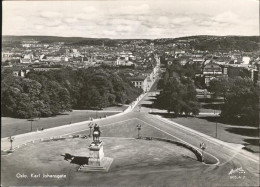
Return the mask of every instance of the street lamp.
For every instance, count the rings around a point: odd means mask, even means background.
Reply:
[[[10,136],[8,139],[10,142],[11,143],[10,150],[12,150],[12,142],[14,141],[14,137]]]
[[[27,120],[31,122],[31,133],[33,131],[32,127],[32,123],[34,120],[35,119],[31,118]]]
[[[91,123],[88,124],[90,130],[89,135],[90,138],[91,136],[91,130],[93,126],[93,124]]]
[[[217,119],[218,121],[217,116],[219,115],[216,110],[216,113],[214,108],[214,113],[216,116],[215,121],[216,119],[215,123],[216,121],[216,137],[217,139],[218,127],[218,123]]]
[[[202,163],[204,160],[204,151],[206,148],[206,147],[205,143],[201,142],[203,143],[200,143],[200,147],[202,151]]]
[[[217,117],[216,120],[216,137],[217,139],[217,134],[218,128],[217,127],[218,123],[217,122]]]
[[[135,127],[137,127],[138,133],[138,139],[140,139],[140,135],[141,125],[139,124]]]

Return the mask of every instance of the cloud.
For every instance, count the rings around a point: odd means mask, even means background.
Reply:
[[[84,11],[82,12],[76,13],[70,16],[73,16],[74,19],[78,19],[80,21],[99,21],[106,18],[104,18],[105,14],[104,16],[103,12],[88,12]]]
[[[61,26],[62,25],[62,21],[60,20],[56,20],[58,19],[54,20],[53,20],[45,22],[44,24],[49,27],[54,27]]]
[[[169,22],[169,18],[165,16],[159,16],[161,17],[157,18],[156,23],[163,25],[167,25]]]
[[[179,25],[186,25],[192,22],[193,20],[189,17],[176,17],[178,18],[173,18],[171,21],[172,24]]]
[[[227,24],[237,23],[239,20],[239,18],[237,14],[230,12],[225,12],[223,13],[222,13],[213,17],[212,20],[213,21],[220,23],[229,23]]]
[[[40,30],[44,28],[44,26],[42,25],[37,25],[34,27],[38,30]]]
[[[62,14],[57,12],[45,11],[43,12],[41,12],[40,15],[42,18],[47,18],[51,19],[60,18],[62,17]]]
[[[94,13],[98,12],[98,9],[97,8],[93,6],[91,6],[83,8],[84,12],[87,13]]]
[[[143,4],[141,5],[133,6],[131,5],[119,7],[112,10],[108,10],[109,14],[124,15],[144,15],[149,13],[150,11],[150,6],[147,4]]]
[[[28,35],[35,35],[39,34],[44,35],[78,36],[87,37],[137,38],[149,38],[172,37],[201,34],[224,35],[228,34],[255,35],[259,35],[259,15],[258,4],[247,1],[238,1],[241,3],[230,1],[226,3],[227,0],[194,0],[184,1],[178,0],[164,1],[151,0],[147,1],[68,1],[64,2],[58,1],[51,2],[47,1],[41,1],[33,2],[29,1],[21,2],[11,2],[5,1],[3,4],[3,34]]]
[[[66,23],[77,23],[79,21],[78,18],[74,17],[75,18],[65,18],[62,20]]]

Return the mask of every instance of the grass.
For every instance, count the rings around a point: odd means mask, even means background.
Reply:
[[[190,128],[205,134],[216,138],[226,142],[245,145],[248,149],[250,148],[252,152],[259,152],[258,144],[254,143],[259,139],[259,131],[257,128],[247,127],[240,127],[242,128],[236,127],[236,128],[231,125],[217,122],[217,120],[212,118],[215,118],[213,117],[202,118],[190,117],[181,117],[177,118],[169,118],[170,120],[182,125]],[[257,140],[251,141],[247,141],[250,137]]]
[[[226,186],[231,185],[229,178],[227,178],[227,172],[235,166],[232,160],[221,167],[211,166],[206,166],[197,160],[194,154],[185,148],[169,143],[158,141],[137,140],[135,139],[107,138],[103,137],[105,156],[114,159],[109,172],[103,172],[87,173],[77,172],[79,165],[86,162],[89,155],[88,146],[92,140],[90,138],[86,139],[80,138],[70,138],[57,141],[41,142],[25,146],[19,149],[13,154],[2,158],[2,184],[5,186],[44,186],[85,186],[86,184],[90,186],[184,186],[199,186],[202,184],[205,186],[212,186],[212,184],[219,186]],[[258,177],[251,177],[241,181],[232,181],[232,185],[238,186],[239,185],[245,186],[258,184]],[[66,177],[58,180],[54,178],[42,178],[43,174],[56,175],[66,175]],[[136,124],[133,120],[132,123],[127,125],[127,130],[122,130],[125,134]],[[29,178],[16,178],[17,173],[25,174]],[[113,130],[116,126],[109,127],[116,137],[118,132]],[[65,158],[65,154],[75,156],[71,159]],[[31,174],[39,175],[39,178],[33,178]],[[149,131],[144,125],[143,129]],[[207,162],[213,162],[207,158]],[[255,176],[251,173],[247,174],[251,176]]]
[[[140,136],[149,137],[157,137],[162,138],[173,139],[173,137],[161,132],[150,126],[144,123],[137,119],[134,119],[120,123],[117,123],[106,126],[102,126],[101,131],[101,138],[104,137],[116,137],[133,138],[137,138],[138,136],[138,131],[136,126],[137,124],[141,124]],[[80,133],[76,133],[78,134],[83,135],[89,135],[89,130],[87,130]]]
[[[12,185],[35,186],[41,185],[54,186],[74,186],[83,185],[98,186],[102,185],[117,186],[118,182],[130,185],[137,186],[141,183],[144,184],[152,184],[159,181],[163,178],[171,181],[166,181],[167,187],[173,180],[174,172],[170,172],[176,168],[179,176],[181,170],[183,174],[187,171],[184,168],[192,167],[201,169],[204,167],[200,162],[196,161],[195,155],[187,149],[168,143],[158,141],[134,140],[116,138],[112,139],[104,138],[104,152],[106,157],[114,158],[114,160],[108,173],[86,173],[76,172],[83,160],[88,157],[88,146],[92,140],[88,139],[69,139],[58,141],[35,143],[17,150],[15,154],[3,158],[2,173],[2,184],[6,186]],[[65,174],[67,176],[63,179],[43,179],[42,174]],[[29,177],[26,179],[20,179],[16,177],[16,173],[23,173]],[[74,160],[64,160],[65,153],[75,156]],[[42,176],[36,179],[31,177],[32,173],[41,175]]]
[[[32,123],[32,130],[35,131],[38,129],[44,128],[45,129],[60,126],[69,124],[88,120],[91,118],[98,118],[113,115],[118,113],[118,107],[116,111],[114,106],[113,108],[109,108],[109,111],[105,110],[96,111],[80,110],[74,110],[71,112],[63,113],[63,114],[52,117],[51,117],[36,119]],[[24,133],[31,132],[31,122],[26,119],[21,119],[5,117],[2,117],[1,120],[2,131],[1,133],[2,137],[6,137]]]

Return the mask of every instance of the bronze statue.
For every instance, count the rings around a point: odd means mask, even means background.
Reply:
[[[97,144],[100,142],[99,138],[101,134],[101,132],[98,125],[96,124],[94,125],[93,134],[93,141],[96,145]]]

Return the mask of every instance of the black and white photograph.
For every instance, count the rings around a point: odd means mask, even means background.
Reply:
[[[1,92],[1,186],[30,186],[143,187],[256,187],[260,185],[259,176],[259,114],[260,72],[259,0],[70,0],[19,0],[2,0]]]

